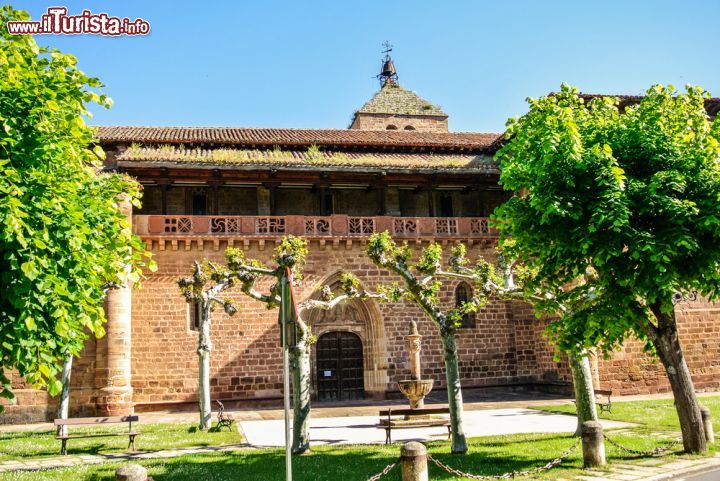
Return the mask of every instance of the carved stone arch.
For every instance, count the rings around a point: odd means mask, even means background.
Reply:
[[[353,299],[340,304],[330,311],[319,309],[314,309],[304,313],[303,317],[305,321],[312,329],[313,334],[318,338],[326,333],[339,331],[350,332],[357,335],[363,343],[364,386],[366,397],[374,399],[384,399],[389,381],[387,370],[388,366],[387,337],[382,315],[376,300],[365,300]],[[341,272],[336,272],[325,277],[318,285],[328,285],[336,296],[342,294],[341,285]],[[311,354],[311,361],[313,376],[313,384],[315,387],[316,365],[315,349]],[[319,292],[316,290],[305,297],[315,299],[319,298]]]

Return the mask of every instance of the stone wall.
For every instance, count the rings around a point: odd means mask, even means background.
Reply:
[[[133,398],[139,410],[196,401],[197,379],[197,333],[191,327],[188,305],[179,297],[175,279],[189,273],[195,259],[224,260],[225,241],[217,249],[208,241],[201,252],[194,241],[189,251],[181,240],[174,249],[158,250],[154,243],[154,255],[159,267],[157,273],[149,273],[141,289],[133,291],[132,314],[132,376]],[[475,314],[475,327],[458,329],[459,365],[464,386],[527,385],[567,385],[571,378],[566,360],[555,362],[553,349],[543,335],[546,321],[535,317],[530,307],[521,302],[494,302]],[[381,304],[374,302],[345,304],[334,311],[308,315],[316,335],[337,330],[355,332],[363,342],[366,395],[371,399],[397,395],[395,382],[409,375],[405,338],[410,320],[416,320],[423,339],[423,374],[435,380],[438,390],[445,386],[442,351],[436,328],[414,304]],[[216,310],[211,330],[214,347],[212,357],[212,399],[241,400],[276,400],[281,394],[281,364],[276,311],[267,311],[262,304],[234,294],[228,295],[238,301],[239,312],[234,318]],[[720,389],[720,305],[697,301],[678,306],[682,343],[698,389]],[[323,244],[312,242],[301,297],[306,298],[315,294],[315,286],[325,282],[336,286],[340,271],[353,271],[370,290],[378,283],[400,281],[396,277],[374,266],[366,257],[362,240]],[[624,350],[599,363],[601,386],[623,394],[668,391],[668,385],[661,365],[642,352],[642,345],[637,341],[628,341]],[[101,355],[106,339],[89,341],[81,357],[75,361],[71,393],[71,412],[75,415],[94,415],[100,387],[105,386]],[[27,421],[53,417],[56,401],[26,385],[17,375],[12,377],[19,403],[7,409],[0,422]],[[275,243],[251,241],[247,256],[270,262]],[[455,281],[442,287],[440,296],[444,306],[449,307],[454,301]],[[492,256],[492,249],[475,244],[470,250],[470,257]],[[271,281],[263,281],[257,287],[267,290]]]
[[[439,116],[401,115],[357,112],[350,129],[373,130],[386,130],[391,127],[389,130],[414,130],[424,132],[448,132],[448,118]]]
[[[676,308],[681,344],[697,390],[720,390],[720,303],[711,303],[701,300],[679,304]],[[643,350],[644,344],[636,339],[626,341],[622,350],[614,354],[609,358],[600,358],[598,363],[601,387],[605,389],[610,389],[623,394],[643,394],[663,392],[669,392],[670,388],[664,368],[660,361]]]
[[[54,418],[57,410],[58,398],[49,396],[45,390],[39,390],[26,383],[22,377],[15,372],[8,372],[17,403],[11,404],[4,402],[5,410],[0,417],[0,424],[9,423],[35,422]],[[96,387],[96,344],[100,342],[91,337],[86,343],[81,357],[74,359],[71,382],[70,399],[70,416],[88,416],[95,415]]]
[[[159,268],[157,273],[149,275],[141,291],[136,291],[133,303],[133,382],[135,403],[150,403],[162,401],[192,401],[195,395],[197,363],[195,352],[197,336],[190,328],[187,306],[177,294],[175,278],[189,272],[192,261],[199,257],[222,261],[223,249],[215,251],[208,247],[201,253],[185,250],[181,243],[177,251],[168,250],[155,252]],[[423,370],[440,387],[445,385],[442,350],[435,326],[413,304],[379,304],[374,302],[360,313],[356,307],[342,307],[335,313],[307,316],[314,325],[316,335],[333,330],[351,330],[357,333],[365,345],[366,389],[372,397],[382,397],[386,391],[395,391],[395,381],[407,376],[407,357],[405,339],[410,319],[418,321],[420,332],[424,335]],[[212,333],[214,348],[212,353],[213,397],[231,399],[276,397],[280,395],[281,381],[280,352],[277,331],[277,313],[252,300],[238,298],[240,310],[236,316],[230,317],[219,311],[214,314]],[[494,385],[518,382],[515,347],[516,327],[507,303],[497,301],[476,314],[476,327],[458,330],[461,375],[467,385]],[[313,295],[313,286],[327,282],[343,270],[354,272],[367,287],[400,280],[377,268],[368,260],[360,243],[321,246],[313,241],[305,273],[303,298]],[[269,263],[273,248],[270,242],[262,251],[254,241],[246,254]],[[454,301],[454,282],[442,288],[441,297],[446,308]],[[543,372],[526,372],[525,380],[542,380]],[[471,255],[491,255],[490,249],[481,249],[476,245],[471,251]],[[269,283],[259,285],[266,290]]]

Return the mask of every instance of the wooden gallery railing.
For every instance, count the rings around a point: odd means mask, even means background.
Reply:
[[[288,234],[312,238],[345,238],[366,237],[376,232],[388,231],[396,238],[428,238],[443,237],[476,238],[497,237],[497,232],[489,227],[488,218],[476,217],[429,217],[351,216],[338,214],[329,216],[304,216],[296,215],[274,216],[196,216],[174,215],[135,215],[133,221],[135,234],[146,236],[220,236],[272,238]]]

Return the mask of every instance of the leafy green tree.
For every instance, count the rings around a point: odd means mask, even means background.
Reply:
[[[98,173],[104,151],[98,146],[93,147],[93,131],[82,118],[90,115],[85,105],[92,102],[109,107],[110,99],[93,91],[101,83],[78,70],[74,56],[38,47],[32,36],[10,36],[6,28],[7,20],[28,20],[28,14],[3,6],[0,13],[0,292],[0,397],[13,399],[6,370],[14,369],[36,387],[46,387],[53,396],[61,390],[61,381],[56,378],[67,355],[78,355],[89,335],[103,336],[105,317],[103,306],[104,289],[110,284],[122,284],[139,280],[142,266],[150,266],[149,255],[140,239],[132,235],[129,225],[118,204],[120,195],[138,204],[138,185],[127,176]]]
[[[581,307],[551,323],[561,350],[572,351],[597,346],[607,352],[617,349],[631,334],[645,342],[648,350],[656,352],[666,371],[675,399],[686,452],[704,452],[706,445],[699,405],[680,343],[674,306],[677,301],[696,293],[716,300],[720,293],[720,122],[710,122],[703,104],[709,93],[694,86],[678,95],[672,87],[652,86],[638,105],[621,110],[616,98],[600,98],[586,103],[576,90],[565,85],[558,94],[530,100],[530,111],[521,118],[509,121],[508,140],[497,156],[501,167],[501,184],[516,194],[496,211],[496,223],[504,239],[513,239],[509,250],[536,272],[527,285],[551,294],[557,301]]]

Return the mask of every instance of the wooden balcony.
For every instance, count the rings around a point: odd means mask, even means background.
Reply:
[[[404,239],[430,239],[441,238],[476,239],[497,237],[497,230],[489,228],[489,219],[480,217],[433,217],[351,216],[338,214],[327,216],[306,216],[296,215],[274,216],[197,216],[175,215],[134,215],[133,220],[133,231],[144,238],[163,238],[167,239],[193,237],[212,238],[249,238],[272,239],[290,234],[307,238],[330,239],[347,239],[367,237],[376,232],[389,231],[393,237]]]

